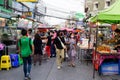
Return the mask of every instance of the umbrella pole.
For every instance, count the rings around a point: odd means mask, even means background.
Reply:
[[[96,37],[95,41],[96,39],[95,50],[95,54],[93,60],[93,64],[94,62],[93,66],[93,80],[95,77],[95,70],[94,66],[95,67],[96,55],[97,50],[98,38],[98,26],[99,28],[98,23],[97,21],[96,32],[96,34],[95,39]]]

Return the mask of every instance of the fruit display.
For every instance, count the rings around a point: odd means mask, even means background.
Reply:
[[[110,44],[111,43],[115,43],[116,41],[116,39],[110,39],[106,41]]]
[[[104,45],[99,46],[97,47],[97,51],[101,53],[110,53],[111,51],[110,46]]]

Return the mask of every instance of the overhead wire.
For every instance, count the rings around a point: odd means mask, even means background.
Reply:
[[[66,20],[78,21],[79,20],[75,20],[67,18],[60,17],[56,16],[43,14],[40,13],[36,14],[38,13],[34,13],[39,16],[44,16],[56,18]]]
[[[63,11],[52,8],[46,8],[53,11],[61,12],[59,13],[71,14],[70,12]]]

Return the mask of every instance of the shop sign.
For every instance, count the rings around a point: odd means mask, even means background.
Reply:
[[[9,18],[12,16],[2,13],[0,13],[0,17]]]
[[[2,8],[0,8],[0,16],[6,18],[10,18],[11,16],[11,12],[6,10]]]
[[[17,0],[17,2],[38,2],[38,0]]]
[[[25,15],[27,17],[32,17],[32,12],[30,11],[26,12],[24,12],[23,15]]]

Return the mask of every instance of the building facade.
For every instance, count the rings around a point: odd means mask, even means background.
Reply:
[[[92,17],[93,16],[97,14],[98,12],[107,8],[111,5],[116,1],[118,0],[86,0],[85,3],[85,12],[88,16],[90,13]]]

